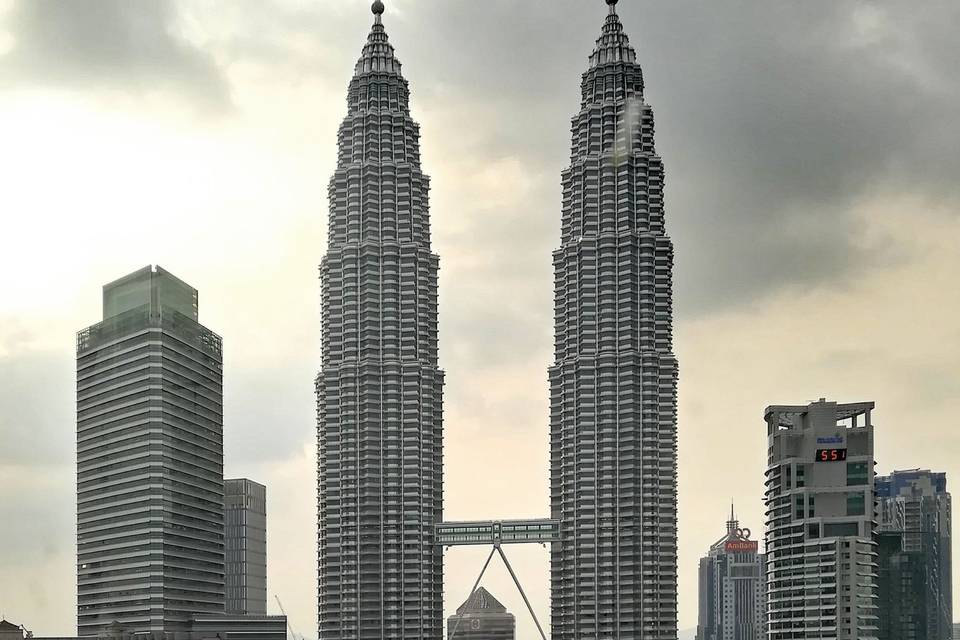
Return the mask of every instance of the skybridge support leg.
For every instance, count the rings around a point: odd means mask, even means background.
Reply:
[[[547,640],[544,632],[530,603],[520,583],[500,545],[496,545],[495,550],[499,552],[502,559],[518,589],[536,625],[542,639],[543,640]]]
[[[490,562],[498,548],[496,545],[491,551],[480,573],[469,594],[468,599],[476,591],[485,572],[488,567]],[[461,618],[458,617],[453,627],[448,636],[447,640],[453,640],[453,639],[460,624]]]

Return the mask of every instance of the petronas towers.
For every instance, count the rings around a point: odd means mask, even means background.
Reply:
[[[442,549],[434,544],[434,527],[442,518],[442,373],[437,365],[437,277],[440,259],[431,252],[428,207],[429,180],[420,167],[419,129],[409,113],[409,89],[381,21],[382,3],[374,4],[375,21],[348,89],[348,113],[340,128],[338,166],[329,186],[328,252],[321,266],[322,295],[323,361],[316,383],[318,404],[319,636],[322,640],[430,639],[442,636]]]
[[[560,523],[561,540],[551,548],[552,637],[557,640],[675,640],[677,607],[676,500],[676,359],[672,352],[672,244],[664,229],[663,165],[654,148],[652,111],[644,101],[642,72],[615,11],[616,0],[607,0],[610,11],[582,82],[582,109],[574,116],[571,161],[564,173],[560,247],[555,253],[555,363],[550,367],[551,517]],[[330,184],[328,250],[321,266],[323,342],[322,368],[316,380],[318,419],[319,636],[321,640],[439,640],[442,636],[443,555],[434,533],[442,518],[442,373],[438,367],[437,304],[438,257],[431,251],[427,178],[420,168],[419,129],[409,113],[409,89],[382,23],[383,3],[373,4],[374,23],[348,88],[348,113],[338,133],[338,165]]]
[[[554,252],[555,318],[555,363],[550,369],[551,512],[561,525],[561,541],[551,551],[552,635],[556,640],[618,639],[673,640],[677,637],[677,442],[676,419],[677,362],[672,352],[672,242],[664,232],[664,170],[654,147],[652,110],[643,100],[643,74],[615,10],[616,0],[609,1],[610,11],[582,82],[582,109],[573,117],[571,161],[564,173],[560,248]]]

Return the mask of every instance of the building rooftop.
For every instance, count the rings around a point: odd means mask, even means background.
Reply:
[[[457,615],[472,613],[507,613],[506,608],[483,587],[479,587],[467,600],[466,602],[457,609]]]
[[[864,415],[868,416],[875,407],[875,402],[865,402],[841,404],[834,402],[828,402],[824,397],[818,401],[805,405],[772,405],[767,407],[765,411],[765,419],[768,423],[775,417],[779,426],[790,428],[802,423],[803,417],[812,412],[823,411],[835,409],[837,423]]]

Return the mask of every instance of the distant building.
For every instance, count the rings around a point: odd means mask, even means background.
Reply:
[[[696,640],[765,640],[765,560],[763,554],[758,553],[758,543],[750,539],[750,529],[741,529],[731,506],[731,519],[726,523],[727,533],[709,549],[708,555],[699,561],[699,616]]]
[[[267,592],[266,577],[266,487],[248,479],[226,479],[224,483],[225,517],[225,555],[226,613],[231,614],[249,614],[264,615],[266,611]]]
[[[468,599],[465,603],[458,608],[456,614],[449,617],[447,624],[447,640],[515,640],[515,617],[484,588],[480,587]]]
[[[198,322],[198,291],[159,267],[147,267],[103,287],[103,321],[80,332],[77,337],[77,524],[78,636],[97,636],[115,622],[132,632],[190,631],[194,613],[224,613],[224,549],[222,403],[222,339]]]
[[[953,628],[953,640],[960,640],[960,623],[954,623]]]
[[[5,620],[0,620],[0,640],[23,640],[24,636],[24,632],[21,627]]]
[[[794,640],[800,638],[826,638],[840,640],[878,640],[878,596],[874,509],[874,456],[872,415],[873,403],[839,404],[822,400],[805,406],[770,406],[765,411],[768,439],[768,468],[766,472],[766,501],[767,607],[769,640]]]
[[[951,498],[946,489],[946,474],[920,470],[900,471],[876,479],[879,523],[878,539],[880,564],[880,640],[949,640],[953,637],[952,606]]]

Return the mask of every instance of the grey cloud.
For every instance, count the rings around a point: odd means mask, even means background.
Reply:
[[[953,72],[960,48],[949,27],[960,19],[959,6],[946,0],[925,3],[923,11],[904,1],[876,4],[851,0],[809,3],[679,0],[668,3],[621,3],[620,12],[638,50],[647,75],[647,96],[657,115],[659,148],[667,163],[668,215],[678,249],[678,301],[682,315],[738,304],[790,286],[808,287],[843,276],[852,277],[893,257],[861,248],[862,223],[850,214],[856,202],[886,190],[898,190],[956,206],[960,125],[953,116],[960,108],[960,80]],[[602,22],[603,8],[580,0],[520,3],[424,0],[402,16],[387,16],[387,23],[420,103],[435,117],[446,109],[452,116],[443,125],[470,123],[464,136],[445,136],[460,152],[490,159],[516,155],[535,174],[557,175],[568,154],[568,124],[579,103],[579,76]],[[509,245],[541,246],[544,232],[555,245],[556,228],[541,228],[503,238]],[[559,178],[552,183],[558,198],[530,203],[535,216],[559,217]],[[424,122],[425,136],[440,127]]]
[[[66,352],[37,352],[25,350],[0,359],[0,431],[3,435],[3,444],[0,448],[0,465],[13,464],[42,468],[72,462],[75,428],[75,419],[70,402],[52,402],[50,398],[71,398],[74,393],[73,362]]]
[[[253,463],[262,464],[292,458],[299,454],[305,439],[311,438],[315,429],[313,412],[309,409],[315,405],[314,391],[311,382],[316,373],[317,362],[304,358],[275,367],[265,366],[248,369],[231,368],[230,363],[225,366],[225,396],[224,437],[225,459],[234,467],[236,475],[245,475],[244,469]],[[291,385],[289,380],[298,380],[300,385]]]
[[[53,481],[49,470],[44,478],[35,478],[36,469],[31,467],[9,466],[0,461],[0,473],[21,473],[32,480],[19,484],[14,491],[8,487],[0,488],[0,522],[5,523],[0,529],[0,548],[3,552],[3,565],[5,572],[23,568],[29,569],[39,566],[47,559],[73,550],[75,543],[75,523],[74,486],[72,472],[68,465],[53,476]]]
[[[145,95],[161,90],[173,91],[203,111],[219,112],[230,106],[229,88],[226,79],[211,56],[188,42],[178,30],[178,16],[175,5],[169,0],[145,0],[137,2],[122,0],[17,0],[4,25],[16,40],[13,50],[1,59],[0,81],[4,84],[32,84],[81,90],[102,89],[115,90],[138,95]]]

